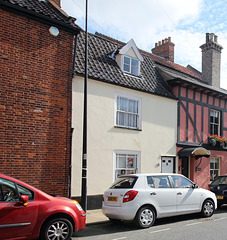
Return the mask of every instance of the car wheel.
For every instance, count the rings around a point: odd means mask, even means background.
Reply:
[[[54,219],[46,223],[43,227],[41,231],[41,234],[40,239],[45,240],[69,240],[71,237],[73,232],[73,228],[71,222],[68,220],[64,218],[60,218],[58,219]]]
[[[150,207],[143,207],[139,209],[136,215],[135,220],[135,224],[138,226],[136,227],[143,228],[148,228],[152,226],[154,224],[156,217],[154,210]]]
[[[203,204],[202,208],[201,213],[203,217],[211,217],[213,215],[215,207],[214,208],[214,204],[213,201],[209,200],[206,200]]]

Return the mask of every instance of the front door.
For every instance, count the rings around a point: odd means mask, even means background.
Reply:
[[[174,158],[172,157],[162,157],[162,161],[161,170],[162,173],[174,173]]]
[[[188,178],[189,177],[188,170],[189,169],[188,164],[189,162],[188,157],[186,157],[182,159],[182,175],[183,175]]]

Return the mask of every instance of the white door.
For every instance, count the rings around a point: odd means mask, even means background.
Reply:
[[[177,176],[172,176],[173,181],[177,196],[177,210],[179,214],[187,213],[198,212],[200,209],[201,193],[199,189],[200,188],[194,188],[192,187],[193,183],[186,178],[185,177]]]
[[[162,166],[161,164],[162,173],[173,173],[174,171],[174,158],[172,157],[162,157]]]
[[[176,194],[176,189],[171,187],[171,185],[168,176],[153,176],[151,180],[153,181],[154,185],[154,187],[150,189],[149,193],[150,195],[151,202],[153,203],[157,210],[159,218],[161,216],[163,217],[172,216],[177,214],[177,202],[176,204],[177,199]]]

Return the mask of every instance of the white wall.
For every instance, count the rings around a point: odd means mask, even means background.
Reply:
[[[141,172],[161,172],[161,165],[157,167],[157,163],[161,164],[161,156],[176,156],[176,150],[177,116],[177,101],[170,99],[129,89],[116,86],[93,80],[88,80],[88,146],[87,144],[88,154],[87,160],[88,168],[88,175],[87,194],[92,195],[101,194],[112,184],[114,176],[114,151],[120,150],[140,152],[140,168]],[[80,196],[81,192],[82,139],[83,109],[83,78],[77,76],[73,81],[73,96],[72,119],[72,126],[74,129],[72,147],[72,196]],[[115,117],[115,93],[136,97],[142,99],[142,131],[114,127]]]

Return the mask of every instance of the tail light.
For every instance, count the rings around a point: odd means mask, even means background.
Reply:
[[[208,190],[211,191],[210,185],[209,187],[208,185]]]
[[[139,191],[132,190],[128,191],[124,196],[123,199],[123,203],[131,201],[135,198],[138,192]]]

